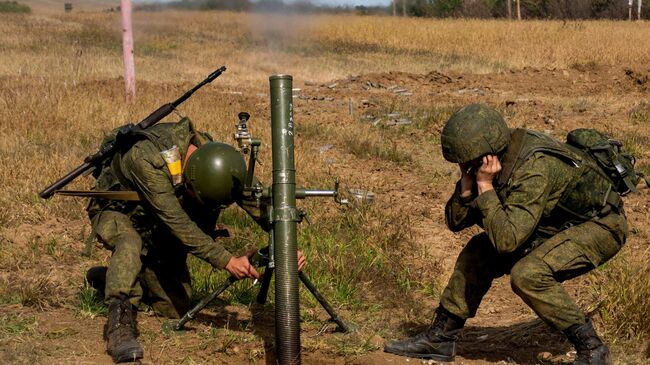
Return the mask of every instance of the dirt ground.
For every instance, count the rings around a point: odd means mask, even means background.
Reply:
[[[398,72],[359,75],[322,84],[305,81],[296,83],[296,119],[321,128],[352,123],[366,123],[385,128],[401,128],[410,122],[409,116],[387,116],[387,105],[451,106],[472,102],[483,102],[499,106],[512,126],[535,128],[561,138],[572,128],[595,126],[636,141],[646,156],[641,162],[648,166],[646,147],[650,146],[649,125],[629,123],[629,115],[640,102],[649,102],[650,68],[600,67],[586,65],[564,70],[533,69],[495,74],[473,75],[445,74],[433,71],[427,75]],[[413,241],[429,253],[445,275],[449,274],[456,256],[475,229],[456,234],[447,231],[444,225],[443,208],[455,178],[455,167],[444,163],[439,153],[412,157],[432,163],[420,163],[422,170],[380,161],[337,160],[331,168],[345,181],[359,182],[377,194],[376,205],[403,208],[413,227]],[[273,364],[273,308],[227,306],[222,311],[206,310],[182,333],[161,330],[165,320],[144,313],[139,315],[140,335],[146,354],[143,363]],[[572,349],[561,335],[544,326],[511,290],[508,278],[499,278],[485,299],[476,318],[470,320],[459,344],[455,364],[538,364],[540,353],[547,352],[553,356],[565,354]],[[23,319],[33,335],[0,337],[0,362],[8,364],[59,363],[92,364],[111,363],[101,336],[105,317],[90,318],[78,315],[74,307],[39,308],[13,304],[0,306],[0,314]],[[332,324],[323,327],[323,322],[310,320],[303,323],[303,364],[416,364],[429,362],[384,354],[380,349],[388,339],[377,335],[368,338],[370,352],[335,355],[321,347],[321,338],[351,336],[335,332]],[[84,223],[53,220],[38,226],[3,229],[2,236],[15,245],[27,245],[35,235],[56,234],[68,237],[80,251],[83,244],[80,237],[87,232]],[[648,250],[650,192],[646,189],[626,199],[626,209],[635,234],[631,236],[624,250]],[[431,312],[414,313],[406,307],[382,314],[395,336],[415,333],[426,325]],[[43,270],[68,275],[70,281],[80,280],[90,260],[67,253],[61,259],[43,261]],[[583,277],[565,284],[583,307],[590,308],[587,278]],[[614,346],[617,363],[650,363],[638,349],[631,353]],[[324,149],[322,145],[313,147],[318,159],[334,159],[343,147],[335,144]],[[243,90],[242,98],[252,105],[262,103],[257,90]],[[431,134],[433,152],[440,148],[434,144],[441,126],[432,126],[433,130],[411,130],[410,133]],[[415,268],[429,265],[414,252],[411,256]],[[314,318],[326,319],[320,308],[314,308]],[[347,318],[354,323],[361,323],[373,314],[360,318]],[[8,268],[0,270],[3,280],[10,276]],[[225,336],[210,336],[216,332],[228,330]],[[434,301],[424,298],[432,309],[437,305]],[[409,136],[405,135],[397,143],[408,143]]]

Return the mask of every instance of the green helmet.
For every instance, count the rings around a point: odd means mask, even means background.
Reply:
[[[230,145],[217,142],[209,142],[202,146],[192,153],[187,162],[184,171],[186,187],[191,190],[202,204],[213,207],[227,206],[236,201],[242,194],[246,172],[246,166],[243,156]]]
[[[443,156],[447,161],[457,163],[465,163],[488,154],[498,154],[506,148],[510,138],[509,128],[498,111],[483,104],[470,104],[460,109],[451,116],[442,130],[441,141]]]

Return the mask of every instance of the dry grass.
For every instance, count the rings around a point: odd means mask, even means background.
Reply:
[[[650,310],[650,287],[647,280],[641,279],[650,277],[650,267],[647,263],[639,262],[626,256],[616,258],[606,269],[599,294],[602,299],[600,314],[607,325],[610,338],[618,340],[635,342],[644,338],[650,338],[650,318],[646,315]],[[644,252],[640,256],[647,257],[648,253]]]
[[[0,144],[0,206],[9,208],[0,209],[0,268],[0,303],[20,303],[42,309],[77,304],[83,269],[105,258],[102,254],[79,260],[72,251],[81,247],[85,232],[84,201],[73,199],[40,200],[37,195],[40,189],[81,163],[82,158],[93,152],[103,133],[128,121],[138,121],[163,103],[173,100],[220,65],[226,65],[229,71],[178,109],[195,120],[198,127],[229,143],[238,111],[251,111],[253,133],[263,139],[263,164],[257,172],[268,182],[271,168],[268,99],[266,95],[269,74],[293,73],[295,87],[302,87],[305,81],[323,83],[357,74],[396,71],[425,74],[433,70],[471,74],[496,73],[529,68],[589,69],[600,66],[646,65],[650,63],[650,23],[533,21],[520,23],[500,21],[408,19],[343,16],[291,16],[218,12],[173,12],[135,13],[136,71],[138,79],[137,104],[124,104],[119,14],[92,12],[68,14],[36,11],[33,15],[0,16]],[[338,104],[298,104],[297,114],[305,121],[299,126],[296,155],[300,184],[330,187],[334,176],[347,172],[346,187],[362,186],[380,194],[376,206],[366,211],[336,209],[322,202],[305,203],[319,223],[301,230],[306,249],[319,264],[314,279],[335,302],[367,321],[357,342],[341,337],[339,353],[350,354],[368,350],[368,334],[393,335],[396,318],[383,319],[377,308],[394,305],[383,293],[418,292],[407,300],[421,302],[415,310],[424,321],[440,290],[440,270],[448,272],[452,263],[436,261],[449,249],[457,249],[464,237],[445,232],[439,212],[455,177],[455,169],[442,161],[437,143],[440,124],[459,103],[475,99],[444,95],[437,105],[428,105],[427,96],[402,103],[386,102],[375,109],[379,115],[397,111],[415,122],[400,129],[375,128],[354,117],[331,112]],[[540,106],[566,117],[589,111],[627,116],[634,129],[648,130],[648,103],[637,103],[627,110],[617,95],[576,97],[560,94],[540,100]],[[43,235],[38,249],[31,249],[16,240],[20,230],[30,234],[31,226],[57,230]],[[522,100],[515,108],[504,109],[509,119],[521,126],[531,118]],[[647,167],[648,141],[638,137],[635,141]],[[309,121],[310,107],[325,110],[316,121]],[[70,188],[87,188],[93,181],[83,177]],[[443,248],[423,245],[417,241],[446,241]],[[64,238],[59,245],[47,245],[49,234]],[[611,271],[616,283],[626,284],[630,279]],[[66,278],[50,277],[42,269],[66,273]],[[611,312],[629,302],[611,301]],[[506,95],[488,101],[503,105]],[[380,303],[358,305],[363,298]],[[375,287],[386,285],[386,291],[377,294]],[[319,350],[328,347],[318,342],[312,345]],[[368,271],[355,272],[355,264]],[[608,288],[602,292],[617,295]]]
[[[565,68],[582,65],[641,65],[650,62],[650,45],[646,41],[650,35],[650,26],[646,23],[599,21],[573,22],[546,21],[514,22],[495,20],[439,20],[316,15],[310,16],[292,16],[219,12],[162,12],[158,13],[135,13],[134,18],[138,77],[143,80],[169,81],[197,79],[208,70],[223,64],[231,65],[237,83],[261,85],[268,74],[278,72],[306,75],[317,81],[324,81],[362,72],[396,70],[424,73],[434,69],[468,72],[490,72],[531,67],[552,67]],[[3,53],[7,56],[0,69],[1,74],[16,74],[37,76],[58,75],[72,82],[76,79],[116,77],[121,74],[119,18],[115,13],[73,14],[56,16],[4,17],[0,30],[3,35]],[[47,53],[33,52],[47,48]]]

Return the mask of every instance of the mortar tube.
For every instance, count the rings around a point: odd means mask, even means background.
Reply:
[[[296,208],[296,195],[294,145],[294,130],[292,92],[292,75],[272,75],[270,79],[273,175],[272,192],[273,207],[272,216],[274,237],[275,273],[275,325],[276,355],[277,363],[281,365],[292,365],[301,363],[300,344],[299,282],[297,264],[297,242],[296,227],[301,215]]]

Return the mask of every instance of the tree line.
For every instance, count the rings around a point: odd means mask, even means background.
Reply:
[[[504,18],[509,16],[508,1],[510,1],[510,16],[516,19],[516,8],[518,2],[521,18],[526,19],[596,19],[600,18],[613,19],[628,19],[628,1],[622,0],[490,0],[395,0],[396,13],[404,14],[404,9],[407,15],[429,17],[461,17],[484,18]],[[633,9],[636,15],[636,5],[638,0],[634,0]],[[405,1],[404,5],[399,3]]]
[[[199,10],[219,10],[301,13],[355,13],[361,15],[386,15],[426,17],[505,18],[511,17],[515,19],[519,16],[523,19],[626,19],[630,16],[637,19],[637,7],[639,0],[632,0],[633,5],[629,7],[628,0],[395,0],[387,6],[331,6],[313,3],[308,0],[301,0],[289,2],[278,0],[181,0],[164,3],[140,4],[135,10],[152,10],[168,8]]]

